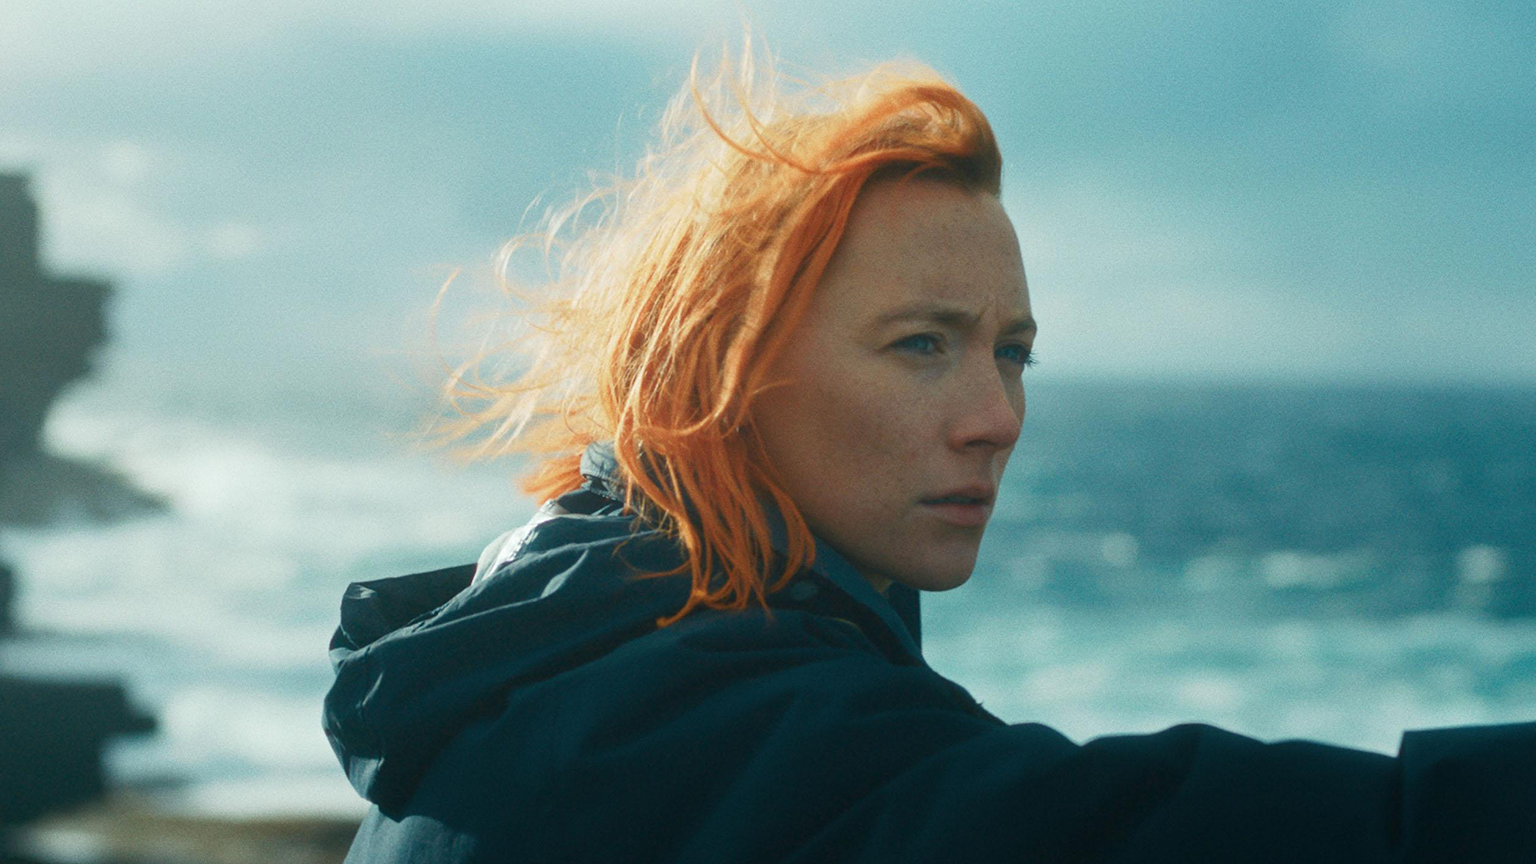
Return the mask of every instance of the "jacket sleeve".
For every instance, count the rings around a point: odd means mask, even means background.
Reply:
[[[943,722],[934,715],[944,689],[922,679],[932,670],[888,666],[883,672],[859,674],[860,687],[891,688],[883,702],[890,709],[860,717],[861,735],[878,736],[907,751],[904,763],[825,828],[794,860],[1139,862],[1536,862],[1536,723],[1409,732],[1397,757],[1304,741],[1267,743],[1205,725],[1179,725],[1155,734],[1110,736],[1079,745],[1041,724],[1000,725],[954,709]]]
[[[565,672],[509,691],[493,711],[464,727],[427,767],[409,800],[386,816],[371,813],[350,860],[494,862],[516,861],[848,864],[1067,862],[1074,864],[1344,864],[1478,864],[1536,861],[1536,724],[1409,732],[1397,757],[1308,742],[1265,743],[1206,725],[1181,725],[1153,734],[1104,737],[1080,744],[1041,724],[1006,724],[979,711],[963,690],[925,666],[897,666],[874,652],[848,621],[784,613],[779,627],[679,623]]]

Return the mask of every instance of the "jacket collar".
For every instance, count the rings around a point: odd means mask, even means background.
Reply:
[[[818,537],[815,537],[815,556],[808,575],[823,586],[837,592],[866,611],[881,623],[903,653],[912,661],[923,663],[921,645],[920,591],[893,581],[884,594],[879,592],[860,574],[846,558]],[[581,458],[580,470],[586,481],[584,489],[621,502],[626,485],[611,442],[596,442],[587,447]],[[771,505],[766,508],[770,526],[772,548],[781,554],[787,554],[787,532],[782,515]]]

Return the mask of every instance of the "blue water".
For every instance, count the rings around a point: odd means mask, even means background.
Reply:
[[[1028,435],[1015,458],[1012,491],[992,529],[991,566],[1012,573],[1014,585],[1053,603],[1102,605],[1178,603],[1208,594],[1271,614],[1396,616],[1462,609],[1498,618],[1536,615],[1536,393],[1530,390],[1350,389],[1092,385],[1047,388],[1032,401]]]
[[[1536,699],[1536,390],[1194,386],[1052,381],[1042,377],[1030,389],[1029,417],[975,575],[962,589],[925,597],[925,644],[929,660],[1008,721],[1046,721],[1078,739],[1199,719],[1267,739],[1306,737],[1390,752],[1403,728],[1532,719]],[[389,390],[369,396],[136,384],[99,385],[72,393],[50,421],[48,439],[61,452],[103,460],[172,502],[166,514],[112,525],[4,531],[0,550],[26,578],[18,612],[31,635],[0,648],[0,668],[29,674],[122,675],[135,701],[161,717],[157,735],[113,746],[109,761],[119,779],[149,787],[170,806],[216,813],[360,812],[318,728],[319,701],[330,678],[324,655],[340,594],[348,582],[471,560],[487,540],[526,517],[534,505],[514,493],[506,464],[458,469],[388,436],[410,426],[412,403]]]

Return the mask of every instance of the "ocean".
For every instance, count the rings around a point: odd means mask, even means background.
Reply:
[[[1533,720],[1536,707],[1536,388],[1191,384],[1054,380],[1044,374],[1029,379],[1029,414],[972,580],[957,590],[924,596],[925,652],[931,664],[1009,722],[1046,722],[1077,740],[1204,721],[1270,741],[1298,737],[1392,753],[1405,728]],[[263,387],[218,387],[88,384],[65,396],[45,431],[54,452],[103,463],[169,502],[165,512],[100,526],[69,518],[48,528],[0,528],[0,553],[23,579],[16,611],[25,635],[0,644],[0,670],[17,674],[121,678],[135,704],[159,717],[157,733],[112,744],[107,757],[114,782],[138,786],[172,809],[213,815],[360,814],[365,808],[347,784],[319,728],[320,703],[331,676],[325,651],[347,583],[470,561],[493,536],[524,520],[535,505],[516,493],[509,463],[461,467],[409,443],[416,402],[387,390],[366,396]]]

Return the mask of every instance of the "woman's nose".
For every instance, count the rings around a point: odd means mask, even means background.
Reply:
[[[1015,444],[1020,434],[1025,410],[1025,401],[1022,383],[999,373],[995,364],[989,364],[985,374],[969,374],[960,410],[955,414],[956,422],[951,428],[952,444],[958,448],[985,447],[996,449],[1007,449]]]

